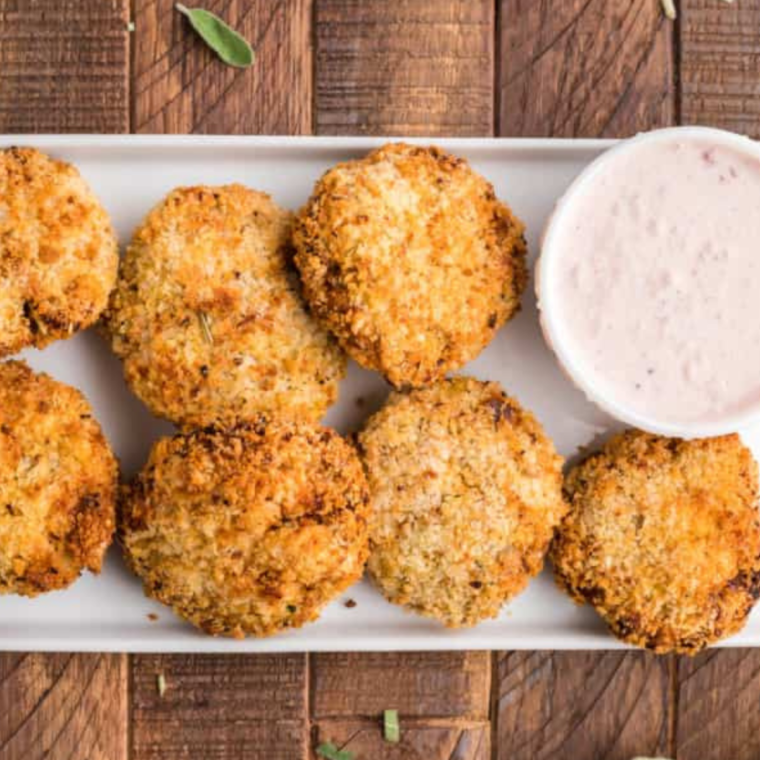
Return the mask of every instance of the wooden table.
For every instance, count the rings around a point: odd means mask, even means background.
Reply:
[[[760,0],[682,0],[678,22],[666,21],[656,0],[197,0],[237,25],[255,45],[259,59],[248,72],[223,67],[192,35],[170,1],[92,0],[0,0],[0,132],[167,132],[333,134],[620,136],[671,123],[708,123],[760,136]],[[464,652],[441,654],[230,656],[0,654],[0,760],[231,760],[235,758],[301,760],[319,740],[332,739],[354,751],[357,759],[404,758],[467,760],[626,759],[639,753],[698,760],[742,760],[760,757],[760,651],[725,650],[690,659],[657,658],[645,653]],[[381,710],[394,707],[401,711],[403,743],[395,749],[383,744],[378,721]],[[156,674],[165,673],[166,693],[158,695]]]

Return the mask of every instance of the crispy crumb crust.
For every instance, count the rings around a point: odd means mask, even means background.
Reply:
[[[304,292],[316,317],[333,333],[350,356],[365,367],[379,371],[396,387],[425,386],[476,357],[519,307],[519,299],[527,281],[524,225],[495,196],[492,185],[471,169],[466,161],[433,147],[389,144],[360,159],[336,165],[319,180],[311,197],[298,216],[294,230],[295,258],[304,286]]]
[[[187,428],[218,424],[228,426],[255,418],[260,412],[284,414],[316,422],[337,397],[338,383],[345,373],[345,357],[331,337],[310,318],[300,297],[298,279],[292,266],[289,240],[293,215],[277,206],[268,196],[237,184],[220,187],[187,187],[174,190],[152,210],[136,232],[121,266],[118,284],[105,319],[115,353],[123,359],[125,375],[130,388],[157,414]]]
[[[0,151],[0,358],[30,346],[41,348],[58,339],[65,338],[95,323],[107,304],[109,294],[115,282],[118,263],[117,241],[109,217],[77,170],[69,164],[54,160],[33,148],[11,148]]]
[[[22,362],[12,361],[0,364],[0,593],[14,593],[30,596],[70,586],[84,568],[99,573],[104,554],[111,541],[115,522],[115,501],[118,465],[88,403],[80,392],[43,374],[35,374]]]
[[[629,643],[659,652],[693,653],[741,629],[760,592],[760,520],[758,514],[758,469],[753,457],[737,435],[687,441],[661,437],[631,430],[612,438],[600,452],[592,455],[569,473],[564,489],[571,508],[551,549],[557,581],[578,603],[592,603],[616,636]]]
[[[367,536],[368,492],[361,465],[354,449],[332,430],[302,423],[261,421],[224,432],[211,428],[160,440],[153,449],[145,469],[122,493],[118,532],[129,564],[143,581],[146,594],[172,607],[177,614],[210,634],[236,637],[267,636],[314,621],[327,603],[361,577],[368,552]]]
[[[408,393],[394,393],[385,407],[371,418],[358,439],[374,505],[370,522],[370,556],[368,568],[375,583],[388,599],[452,627],[468,626],[497,615],[504,602],[518,594],[541,568],[553,531],[566,510],[561,493],[561,459],[535,418],[503,393],[499,385],[461,377]]]

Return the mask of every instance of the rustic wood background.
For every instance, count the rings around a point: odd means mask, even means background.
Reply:
[[[225,17],[254,42],[259,58],[250,71],[226,69],[198,41],[167,0],[0,0],[0,132],[176,132],[308,134],[621,136],[672,123],[712,124],[760,137],[760,0],[681,0],[677,22],[665,20],[658,0],[199,0]],[[642,653],[461,652],[457,653],[227,656],[0,654],[0,759],[5,760],[231,760],[240,758],[303,760],[320,740],[331,739],[355,752],[357,760],[416,758],[423,760],[627,760],[635,755],[660,755],[681,760],[747,760],[760,757],[760,651],[723,650],[692,659],[658,658]],[[404,742],[395,748],[383,744],[378,716],[391,706],[400,709]],[[158,695],[156,674],[165,673],[166,693]]]

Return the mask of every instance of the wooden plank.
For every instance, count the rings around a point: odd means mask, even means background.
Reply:
[[[0,0],[0,132],[128,132],[127,90],[128,86],[128,0],[34,0]]]
[[[253,66],[244,70],[226,66],[202,43],[183,16],[174,9],[175,0],[135,0],[134,67],[132,96],[135,131],[148,133],[289,134],[307,134],[311,132],[311,60],[310,31],[311,0],[207,0],[202,6],[221,15],[253,44],[257,57]]]
[[[645,652],[529,652],[503,654],[499,660],[497,693],[498,749],[496,756],[502,760],[576,760],[580,758],[603,758],[607,760],[629,760],[634,756],[669,757],[672,714],[669,708],[671,700],[670,661]]]
[[[132,752],[130,760],[182,760],[186,758],[209,760],[231,760],[246,757],[260,757],[269,760],[298,760],[308,756],[307,667],[305,654],[283,655],[135,655],[132,659]],[[158,685],[158,674],[164,675],[165,691],[161,696]]]
[[[594,0],[500,0],[500,46],[497,78],[499,82],[499,134],[530,136],[621,136],[672,123],[674,116],[673,59],[673,24],[664,17],[659,0],[639,0],[635,2]]]
[[[122,655],[36,654],[1,653],[0,661],[0,758],[6,760],[127,760],[127,674],[126,657]]]
[[[475,720],[488,719],[490,684],[490,654],[486,652],[461,652],[352,653],[318,654],[313,657],[312,678],[312,714],[315,719],[363,717],[377,718],[386,709],[397,709],[405,717],[436,718],[457,717]]]
[[[693,658],[680,658],[678,674],[679,690],[677,728],[677,760],[754,760],[760,753],[760,650],[724,649],[710,651]]]
[[[494,0],[319,0],[316,5],[316,131],[320,134],[456,135],[489,135],[493,133]]]
[[[315,732],[315,747],[324,742],[333,742],[336,747],[350,751],[357,760],[377,760],[389,758],[396,760],[491,760],[489,723],[463,724],[429,721],[421,721],[401,719],[401,740],[399,744],[389,744],[384,740],[381,723],[375,722],[350,720],[321,722]]]
[[[729,4],[721,0],[689,0],[682,3],[680,19],[681,93],[681,114],[683,123],[717,126],[756,137],[760,136],[760,15],[760,1],[750,0]]]

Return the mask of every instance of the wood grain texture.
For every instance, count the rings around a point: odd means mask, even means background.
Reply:
[[[321,722],[314,730],[314,748],[323,742],[333,742],[336,747],[352,752],[356,760],[491,760],[489,723],[461,724],[430,721],[423,722],[406,719],[402,714],[401,718],[401,740],[397,745],[385,742],[380,721],[374,722],[351,720]]]
[[[0,132],[128,132],[128,0],[0,0]]]
[[[486,652],[463,652],[359,653],[315,654],[312,659],[312,714],[316,719],[363,716],[375,718],[386,709],[397,709],[405,716],[442,718],[457,717],[475,720],[488,718],[490,683],[490,654]]]
[[[681,658],[678,671],[679,693],[677,727],[677,760],[754,760],[760,756],[760,650],[725,649],[711,651],[692,658]]]
[[[127,760],[127,659],[125,655],[41,654],[1,653],[0,658],[0,759],[9,760]]]
[[[241,758],[269,760],[300,760],[308,755],[308,724],[306,655],[135,655],[132,659],[132,751],[130,760],[231,760]],[[158,691],[157,675],[163,673],[166,687],[163,697]]]
[[[493,133],[493,113],[494,11],[493,0],[319,0],[316,4],[316,131],[320,134],[459,135],[485,136]]]
[[[216,12],[248,39],[256,51],[256,61],[249,69],[237,69],[224,65],[193,32],[187,20],[174,9],[175,0],[135,0],[134,66],[132,91],[134,131],[152,133],[283,134],[307,134],[311,132],[311,89],[310,0],[207,0],[202,6]]]
[[[673,24],[664,17],[659,0],[540,0],[500,0],[499,55],[497,70],[499,101],[499,135],[575,137],[580,136],[622,136],[671,123],[674,117],[673,56]]]
[[[669,707],[672,696],[668,659],[641,652],[527,652],[503,654],[499,661],[496,711],[497,715],[498,759],[503,760],[576,760],[580,758],[603,758],[607,760],[629,760],[634,756],[669,757],[672,715]]]
[[[681,4],[680,22],[681,90],[681,114],[683,123],[717,126],[756,137],[760,136],[760,1],[750,0],[728,4],[719,0],[689,0]]]

